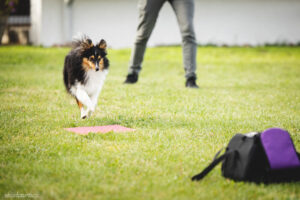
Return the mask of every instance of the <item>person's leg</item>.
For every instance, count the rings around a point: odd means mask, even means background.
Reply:
[[[194,0],[170,0],[171,5],[176,15],[182,37],[183,57],[184,68],[185,72],[185,76],[187,80],[192,79],[196,80],[196,63],[197,45],[193,22],[194,14]]]
[[[139,23],[138,25],[136,38],[132,52],[129,65],[128,76],[134,74],[136,75],[136,79],[142,67],[142,63],[147,43],[148,40],[151,34],[156,22],[156,20],[158,16],[159,11],[166,0],[139,0],[138,7],[139,5]],[[126,79],[125,83],[131,83],[127,82],[128,78],[127,76],[127,80]]]

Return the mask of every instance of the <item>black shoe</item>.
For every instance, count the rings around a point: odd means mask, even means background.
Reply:
[[[136,73],[131,73],[133,74],[128,74],[125,81],[123,82],[126,84],[133,84],[137,82],[138,80],[138,74]]]
[[[199,88],[199,87],[196,83],[196,77],[191,77],[187,79],[186,82],[185,86],[188,88]]]

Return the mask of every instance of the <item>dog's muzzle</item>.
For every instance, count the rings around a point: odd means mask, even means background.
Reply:
[[[96,64],[95,71],[99,71],[99,66],[97,62]]]

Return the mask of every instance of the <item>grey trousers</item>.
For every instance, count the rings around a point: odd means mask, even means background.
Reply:
[[[194,11],[194,0],[139,0],[139,22],[137,30],[137,34],[133,49],[131,55],[128,74],[136,73],[138,74],[142,68],[142,64],[147,43],[150,36],[155,25],[159,12],[162,7],[164,3],[168,1],[171,5],[176,15],[182,38],[183,59],[185,74],[185,78],[196,77],[196,60],[197,46],[193,23]]]

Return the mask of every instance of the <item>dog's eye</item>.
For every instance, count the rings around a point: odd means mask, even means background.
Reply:
[[[89,57],[89,60],[93,60],[94,58],[93,54],[92,56]]]

